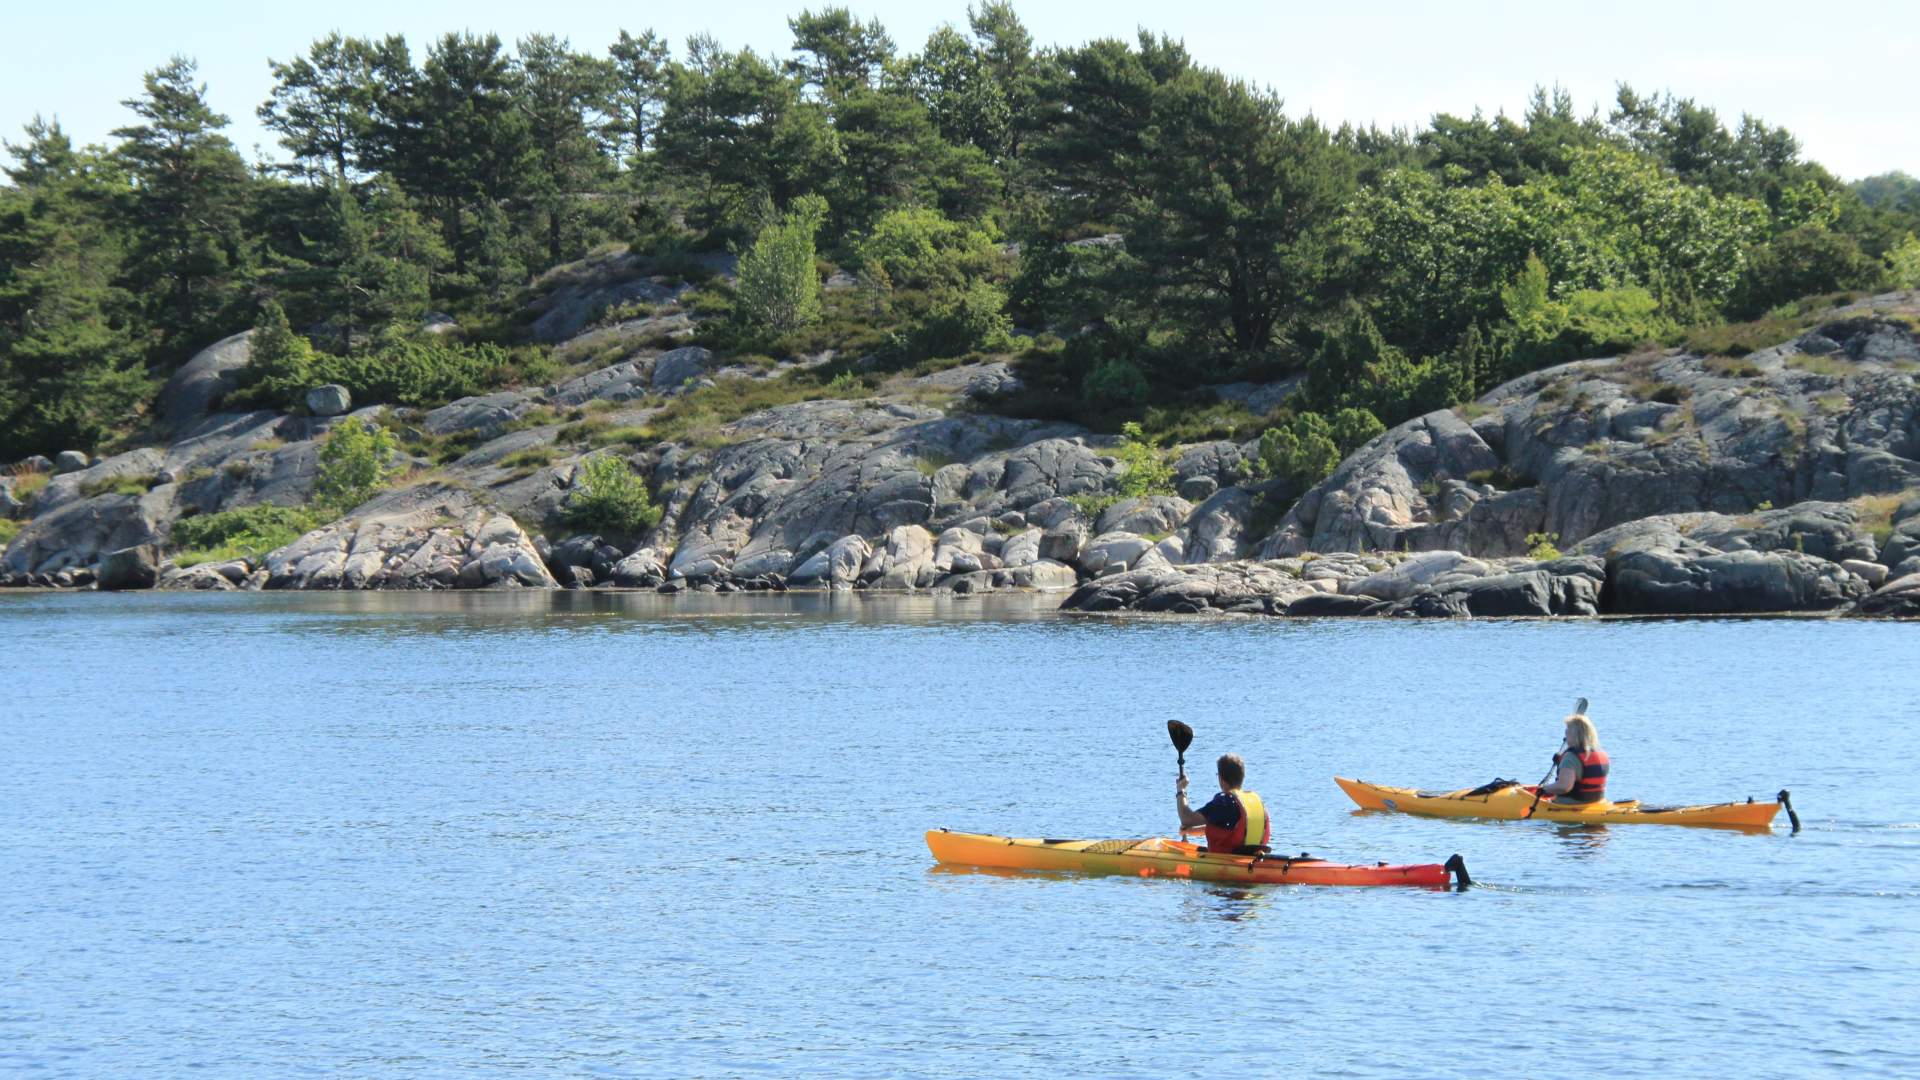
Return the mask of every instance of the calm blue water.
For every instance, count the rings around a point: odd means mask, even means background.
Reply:
[[[1058,619],[1040,601],[825,598],[669,602],[649,595],[231,596],[0,595],[5,700],[0,729],[0,1072],[84,1076],[446,1075],[481,1068],[534,1075],[1186,1075],[1214,1069],[1358,1076],[1648,1074],[1913,1076],[1920,1049],[1920,816],[1911,753],[1920,627],[1837,621],[1610,623],[1118,622]],[[1484,886],[1462,895],[1391,889],[1227,888],[1170,880],[1013,877],[935,871],[920,834],[935,826],[1059,836],[1149,836],[1173,826],[1169,717],[1194,725],[1196,761],[1237,749],[1276,818],[1275,845],[1352,860],[1426,861],[1461,851]],[[1438,787],[1544,773],[1567,706],[1589,695],[1623,797],[1709,800],[1793,790],[1808,830],[1795,836],[1628,826],[1585,831],[1352,813],[1332,774]]]

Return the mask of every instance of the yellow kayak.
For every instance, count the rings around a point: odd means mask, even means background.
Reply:
[[[1654,806],[1636,800],[1599,802],[1579,805],[1558,805],[1549,800],[1537,800],[1532,789],[1520,784],[1440,792],[1388,786],[1335,776],[1335,781],[1360,808],[1439,817],[1459,817],[1516,820],[1525,818],[1571,824],[1654,824],[1768,830],[1781,806],[1787,804],[1788,792],[1781,792],[1774,800],[1685,806]]]

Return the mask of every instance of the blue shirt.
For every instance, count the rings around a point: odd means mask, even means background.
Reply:
[[[1198,810],[1210,826],[1222,829],[1231,829],[1241,820],[1242,809],[1237,796],[1226,792],[1220,792],[1213,797],[1211,801]]]

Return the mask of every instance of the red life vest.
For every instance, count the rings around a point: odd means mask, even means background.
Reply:
[[[1605,751],[1596,749],[1585,753],[1567,752],[1574,755],[1581,767],[1580,774],[1572,790],[1556,798],[1557,803],[1590,803],[1604,801],[1606,782],[1611,762]]]
[[[1242,790],[1226,793],[1236,801],[1242,811],[1233,828],[1221,829],[1209,823],[1205,828],[1208,852],[1233,853],[1244,847],[1265,847],[1270,839],[1270,824],[1262,800],[1257,794]]]

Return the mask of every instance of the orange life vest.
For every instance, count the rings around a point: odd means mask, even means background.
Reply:
[[[1270,826],[1263,802],[1257,794],[1242,789],[1227,793],[1239,804],[1241,815],[1233,827],[1224,830],[1209,823],[1205,829],[1208,852],[1233,853],[1243,848],[1266,846],[1270,839]]]
[[[1610,766],[1610,759],[1604,750],[1595,750],[1584,753],[1566,752],[1574,755],[1581,767],[1580,774],[1572,790],[1556,798],[1556,802],[1571,803],[1590,803],[1603,801],[1605,797],[1606,782]]]

